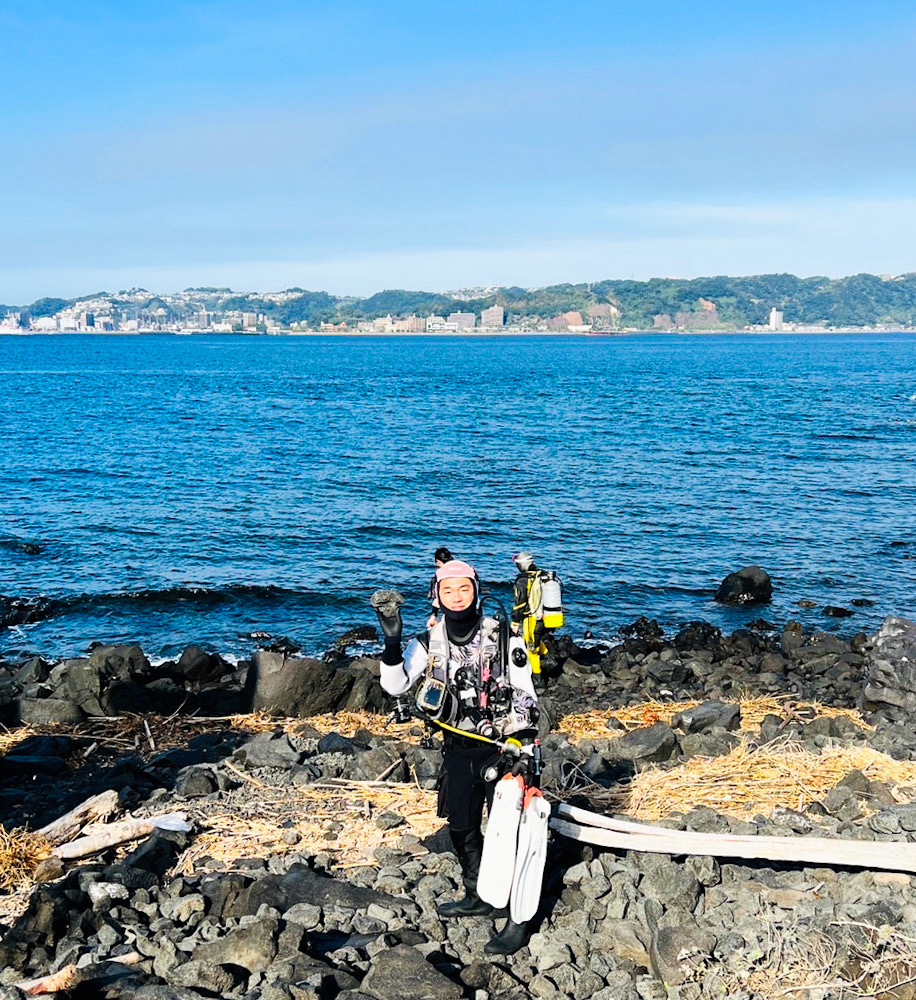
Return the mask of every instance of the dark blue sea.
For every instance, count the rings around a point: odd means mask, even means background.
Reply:
[[[289,637],[319,655],[349,628],[375,622],[367,598],[377,586],[396,586],[407,595],[407,628],[421,629],[433,550],[441,544],[473,562],[496,596],[507,598],[513,553],[524,547],[563,578],[568,632],[607,640],[640,615],[656,618],[668,631],[700,618],[730,631],[761,615],[780,627],[790,619],[844,634],[873,630],[888,613],[916,616],[916,335],[776,335],[393,338],[196,336],[0,336],[0,593],[7,624],[0,631],[0,652],[62,656],[85,652],[90,642],[139,642],[152,657],[173,656],[192,641],[236,658],[254,651],[253,632]],[[726,573],[752,563],[763,565],[775,582],[773,604],[754,611],[719,607],[712,594]],[[823,615],[828,604],[856,611],[848,620]]]

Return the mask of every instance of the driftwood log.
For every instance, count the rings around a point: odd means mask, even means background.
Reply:
[[[171,813],[146,818],[130,819],[105,825],[96,824],[89,828],[87,835],[54,848],[51,854],[63,860],[73,860],[93,855],[109,848],[130,842],[148,835],[157,829],[190,833],[191,827],[183,813]]]
[[[36,832],[54,845],[64,843],[73,839],[87,823],[107,819],[119,810],[118,792],[109,789],[88,799],[69,812]]]
[[[707,833],[673,830],[617,819],[561,803],[557,816],[550,821],[550,827],[563,836],[594,845],[626,850],[679,855],[694,855],[811,863],[830,866],[851,866],[900,872],[916,873],[916,844],[907,842],[883,843],[810,837],[745,836],[726,833]]]
[[[69,964],[56,972],[33,980],[17,983],[17,988],[28,996],[70,991],[80,984],[111,974],[112,968],[136,966],[143,959],[138,952],[132,952],[103,963],[77,968],[76,964]]]

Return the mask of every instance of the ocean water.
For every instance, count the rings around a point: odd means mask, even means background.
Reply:
[[[781,627],[790,619],[845,634],[874,629],[888,613],[916,616],[916,335],[782,335],[394,338],[191,336],[1,336],[0,590],[9,623],[0,630],[0,653],[34,651],[50,657],[83,653],[91,641],[138,641],[152,657],[172,656],[192,641],[231,656],[246,656],[258,644],[251,632],[288,636],[318,655],[349,628],[375,622],[367,598],[379,586],[396,586],[405,593],[407,628],[421,629],[433,550],[443,544],[474,563],[495,597],[508,600],[512,553],[526,547],[563,578],[568,632],[607,640],[640,615],[656,618],[668,631],[700,618],[730,631],[761,615]],[[753,611],[720,607],[711,597],[725,574],[755,562],[774,578],[773,604]],[[826,605],[848,606],[855,616],[840,620],[822,614]]]

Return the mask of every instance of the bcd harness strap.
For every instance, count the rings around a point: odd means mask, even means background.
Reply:
[[[535,569],[524,572],[524,587],[521,580],[516,586],[515,601],[513,608],[513,618],[518,621],[522,617],[533,617],[537,619],[543,618],[544,609],[543,592],[543,582],[547,575],[546,571],[539,569]],[[517,614],[520,618],[514,618]]]
[[[451,649],[444,621],[439,621],[430,629],[426,672],[416,697],[418,707],[425,714],[438,721],[450,723],[461,723],[457,697],[449,697],[451,682],[449,671]],[[479,646],[476,651],[476,676],[473,682],[479,693],[477,707],[482,711],[487,710],[490,691],[501,682],[509,683],[508,670],[504,678],[498,651],[498,637],[499,623],[493,618],[484,617],[481,621]]]
[[[528,590],[528,613],[538,619],[542,619],[544,611],[543,596],[543,583],[544,571],[540,570],[533,573],[529,573]]]

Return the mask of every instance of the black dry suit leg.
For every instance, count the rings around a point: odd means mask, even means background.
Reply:
[[[495,911],[492,906],[480,899],[477,893],[477,885],[483,849],[483,836],[479,829],[457,831],[453,829],[448,830],[461,866],[466,896],[456,901],[443,903],[436,908],[441,917],[455,917],[481,915],[490,915]]]
[[[487,744],[465,738],[451,736],[446,740],[443,763],[446,774],[449,833],[461,866],[466,895],[457,901],[441,904],[436,908],[441,917],[490,915],[495,912],[492,906],[480,899],[477,893],[477,883],[483,851],[483,837],[480,827],[484,805],[492,794],[492,784],[485,781],[480,772],[481,765],[492,756],[493,748]]]

